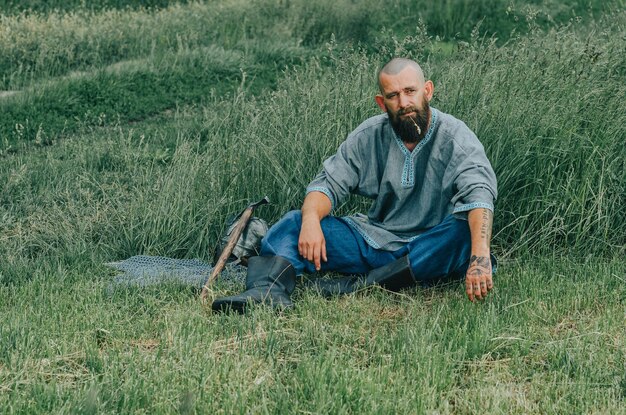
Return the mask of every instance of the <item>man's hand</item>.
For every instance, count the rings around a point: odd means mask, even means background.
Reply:
[[[321,259],[325,262],[327,261],[325,240],[323,232],[321,228],[319,220],[312,218],[308,220],[303,220],[298,243],[298,247],[300,255],[314,264],[317,271],[321,270]]]
[[[470,262],[466,275],[466,292],[470,301],[474,302],[476,299],[481,300],[485,299],[489,291],[493,288],[492,271],[492,267],[489,254],[483,256],[471,255]]]

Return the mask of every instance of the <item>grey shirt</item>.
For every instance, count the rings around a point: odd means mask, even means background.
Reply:
[[[443,113],[431,107],[431,120],[428,132],[411,153],[394,131],[386,114],[371,117],[354,130],[340,146],[336,154],[324,161],[322,170],[307,187],[307,193],[314,191],[322,192],[329,197],[333,209],[352,193],[373,199],[373,203],[367,215],[360,214],[342,218],[361,234],[370,246],[379,249],[395,251],[425,231],[442,222],[445,217],[453,213],[463,215],[473,208],[486,208],[493,211],[497,192],[497,186],[495,174],[481,144],[475,135],[463,122],[448,114]]]

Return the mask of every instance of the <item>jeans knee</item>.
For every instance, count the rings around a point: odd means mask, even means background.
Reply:
[[[281,255],[286,256],[285,252],[297,249],[297,242],[300,231],[301,223],[301,212],[298,210],[294,210],[287,213],[276,223],[271,227],[265,236],[262,241],[261,252],[264,255]]]
[[[302,219],[302,215],[300,210],[293,210],[286,213],[270,230],[270,232],[273,230],[283,235],[288,234],[295,232],[299,233],[301,227]]]
[[[291,210],[284,215],[279,222],[286,221],[290,222],[294,222],[300,224],[302,219],[302,215],[301,210]]]
[[[300,229],[301,225],[301,210],[292,210],[287,213],[276,223],[270,228],[265,238],[264,239],[270,240],[275,237],[282,238],[287,235],[294,234],[299,234]]]

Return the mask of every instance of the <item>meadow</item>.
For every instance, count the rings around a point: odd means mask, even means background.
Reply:
[[[626,93],[626,9],[623,1],[389,1],[153,1],[61,2],[0,1],[0,371],[0,408],[3,413],[592,413],[626,412],[626,223],[623,212],[626,195]],[[266,194],[273,203],[256,213],[271,223],[301,204],[306,185],[351,130],[378,110],[374,102],[376,69],[392,56],[406,56],[419,60],[436,87],[433,106],[465,121],[481,140],[499,178],[492,247],[500,262],[494,294],[481,304],[468,303],[462,285],[454,284],[393,294],[376,288],[330,301],[302,287],[295,292],[296,309],[278,315],[261,307],[244,316],[216,315],[200,303],[197,291],[180,285],[109,290],[113,272],[103,264],[141,254],[210,260],[227,218]],[[368,209],[368,201],[355,197],[337,208],[337,215]],[[210,296],[230,294],[234,288],[217,284]]]

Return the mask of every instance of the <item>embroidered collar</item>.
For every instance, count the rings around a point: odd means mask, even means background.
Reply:
[[[413,187],[414,183],[414,159],[419,152],[431,139],[433,135],[434,129],[437,119],[437,110],[431,106],[431,117],[428,130],[424,137],[411,152],[406,147],[403,142],[392,129],[396,143],[406,158],[403,166],[402,181],[402,187]]]

